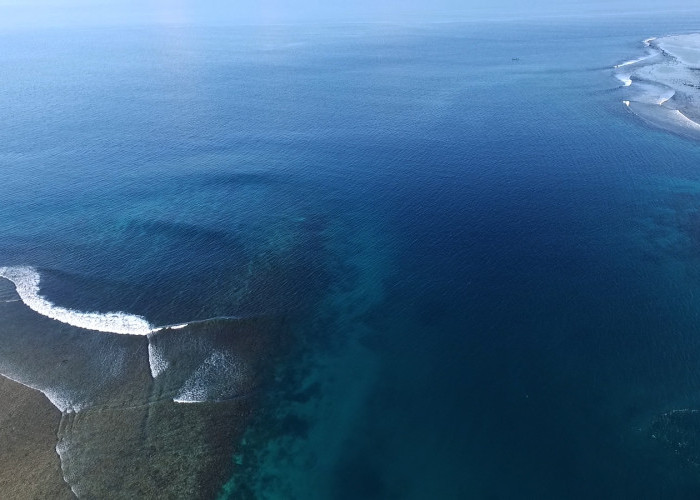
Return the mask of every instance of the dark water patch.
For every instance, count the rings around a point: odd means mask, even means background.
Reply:
[[[10,281],[3,278],[0,282],[0,302],[5,302],[16,301],[21,300],[16,292],[14,284]]]
[[[290,394],[287,399],[290,401],[297,403],[307,403],[312,399],[319,396],[321,391],[321,384],[318,382],[316,382],[311,384],[307,387],[297,392]]]
[[[314,455],[304,458],[295,451],[297,443],[306,441],[314,426],[316,418],[301,410],[307,405],[312,405],[324,395],[323,381],[308,383],[309,378],[313,378],[315,366],[311,359],[317,346],[310,334],[307,314],[290,316],[285,335],[276,346],[273,356],[274,362],[270,363],[272,376],[259,394],[260,404],[247,429],[233,460],[237,465],[232,475],[220,494],[220,499],[262,499],[272,491],[290,498],[295,498],[285,485],[288,478],[278,475],[286,465],[297,463],[300,459],[307,460],[306,466],[310,469],[316,467]]]
[[[333,498],[336,493],[335,477],[339,461],[345,459],[345,436],[348,431],[347,419],[354,419],[354,409],[362,402],[366,380],[371,377],[371,363],[367,363],[368,351],[356,343],[365,322],[364,316],[381,293],[381,281],[387,269],[377,266],[384,253],[374,232],[361,232],[340,217],[329,226],[324,244],[325,287],[313,307],[305,310],[293,324],[293,341],[277,366],[274,384],[269,387],[260,411],[248,430],[239,460],[244,468],[234,474],[224,494],[224,498],[237,498],[237,490],[253,492],[258,499],[276,495],[286,498]],[[336,400],[335,390],[348,391],[346,400]],[[312,476],[313,487],[305,477],[308,473]]]
[[[202,246],[200,252],[209,246],[214,252],[223,249],[232,253],[231,257],[236,258],[235,250],[240,251],[242,246],[240,238],[224,230],[214,229],[205,226],[189,223],[155,220],[131,220],[121,229],[127,241],[133,238],[140,239],[146,237],[152,240],[157,249],[163,246],[158,243],[161,238],[168,240],[182,252],[188,252],[190,246]],[[207,257],[205,251],[203,258]]]
[[[366,453],[363,453],[351,460],[338,464],[334,476],[334,494],[333,498],[340,500],[348,500],[361,498],[370,500],[377,499],[381,499],[400,498],[397,496],[388,494],[382,470],[375,468],[372,464],[373,459]]]
[[[131,243],[109,258],[116,266],[106,274],[115,278],[101,278],[93,275],[52,269],[41,269],[41,294],[62,306],[81,311],[123,311],[144,316],[154,324],[171,324],[220,316],[243,316],[278,313],[309,306],[327,283],[323,247],[325,239],[323,218],[313,218],[308,221],[300,221],[291,234],[281,236],[282,242],[276,246],[274,239],[263,248],[249,246],[243,233],[214,230],[188,224],[138,222],[132,227],[139,232],[129,239]]]
[[[698,475],[700,472],[700,452],[700,410],[683,409],[671,411],[657,416],[652,421],[648,431],[649,437],[657,442],[662,447],[675,456],[678,460],[696,468]]]
[[[296,415],[287,415],[279,421],[280,433],[286,436],[291,436],[297,439],[303,439],[307,438],[311,425],[309,421]]]

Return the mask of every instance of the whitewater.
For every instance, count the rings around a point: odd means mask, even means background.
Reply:
[[[7,279],[13,283],[20,298],[28,307],[37,313],[50,318],[72,326],[100,332],[134,335],[147,335],[161,328],[154,328],[144,317],[121,312],[109,312],[105,313],[89,312],[81,312],[55,305],[40,294],[40,275],[35,268],[25,266],[0,267],[0,277]]]
[[[210,320],[202,320],[179,324],[156,327],[141,316],[120,312],[83,312],[59,306],[53,303],[40,293],[41,274],[34,268],[29,266],[0,267],[0,278],[5,278],[14,284],[19,300],[36,313],[62,323],[95,332],[145,337],[148,344],[148,363],[153,380],[166,375],[171,366],[167,356],[154,340],[154,335],[172,330],[173,332],[181,330],[192,324],[202,323]],[[237,384],[225,383],[240,379],[245,374],[245,369],[236,359],[234,353],[219,352],[211,345],[211,353],[174,394],[171,399],[177,403],[195,403],[221,399],[222,388]],[[62,412],[78,412],[86,407],[86,402],[78,401],[73,394],[60,384],[48,384],[34,381],[32,377],[25,374],[4,371],[4,376],[41,392]],[[227,320],[238,319],[232,315],[213,319]],[[200,337],[198,343],[204,342]]]
[[[622,84],[625,94],[622,102],[629,111],[650,125],[695,139],[700,139],[700,88],[697,83],[696,71],[700,58],[700,34],[688,34],[684,35],[672,35],[656,38],[646,38],[642,43],[646,53],[644,56],[629,60],[613,66],[613,74]]]

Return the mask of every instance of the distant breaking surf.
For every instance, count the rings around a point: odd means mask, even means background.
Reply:
[[[700,65],[700,34],[687,34],[645,39],[642,43],[646,51],[646,55],[614,65],[614,76],[621,82],[626,94],[622,102],[630,111],[651,125],[692,138],[700,140],[700,86],[697,80],[697,70]]]
[[[26,266],[0,267],[0,277],[7,279],[13,283],[20,298],[28,307],[37,313],[50,318],[72,326],[102,332],[130,335],[146,335],[160,329],[153,326],[143,317],[122,312],[114,312],[102,313],[77,311],[55,305],[39,293],[40,276],[36,269]]]

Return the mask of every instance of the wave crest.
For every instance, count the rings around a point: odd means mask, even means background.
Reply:
[[[40,276],[36,269],[26,266],[18,266],[16,267],[0,267],[0,277],[7,279],[13,283],[20,298],[28,307],[37,313],[55,320],[77,327],[102,332],[130,335],[147,335],[156,329],[143,317],[122,312],[114,312],[102,313],[77,311],[55,305],[44,297],[40,295],[39,290]]]

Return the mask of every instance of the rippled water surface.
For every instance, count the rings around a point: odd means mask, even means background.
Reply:
[[[697,498],[700,493],[700,227],[700,145],[647,125],[621,104],[627,91],[617,66],[644,53],[644,38],[692,30],[698,19],[633,17],[524,23],[237,28],[150,27],[2,32],[0,120],[0,374],[43,392],[63,414],[56,438],[64,477],[76,495],[91,498],[180,495],[189,498]]]

